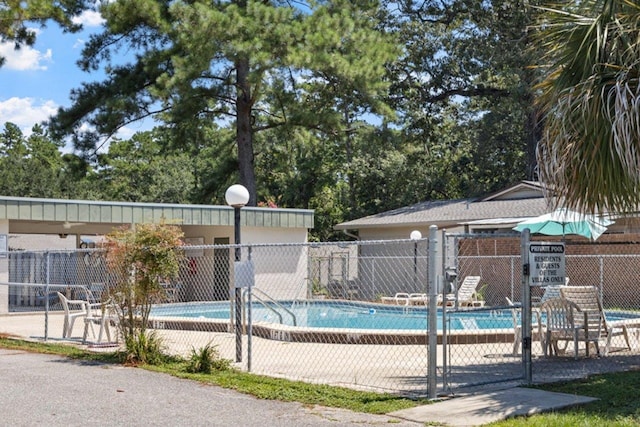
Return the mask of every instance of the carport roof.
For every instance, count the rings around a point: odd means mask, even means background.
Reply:
[[[0,219],[25,221],[77,222],[102,224],[158,223],[162,221],[179,225],[233,226],[234,214],[233,208],[227,206],[207,205],[167,204],[52,199],[25,198],[0,196]],[[246,207],[242,209],[241,222],[243,226],[289,228],[314,228],[314,214],[313,210]]]

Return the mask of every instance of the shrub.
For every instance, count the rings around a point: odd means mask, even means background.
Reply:
[[[125,338],[125,342],[126,352],[124,358],[126,363],[133,364],[140,364],[159,365],[165,361],[165,357],[164,352],[165,348],[162,338],[158,336],[155,331],[147,331],[130,335]]]
[[[209,374],[215,371],[221,371],[228,370],[231,365],[231,361],[227,359],[223,359],[219,357],[219,353],[216,346],[214,346],[210,343],[198,350],[192,348],[191,356],[190,356],[186,370],[191,373],[204,373]]]
[[[161,339],[154,333],[147,333],[150,311],[153,304],[161,300],[165,293],[161,283],[175,279],[179,272],[180,262],[185,253],[181,250],[183,233],[178,227],[162,223],[158,224],[140,224],[131,229],[119,229],[107,235],[106,256],[108,266],[115,285],[109,292],[112,302],[116,305],[119,319],[119,331],[125,343],[127,355],[126,360],[130,363],[157,363],[163,349]]]

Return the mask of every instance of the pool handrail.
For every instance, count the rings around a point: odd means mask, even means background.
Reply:
[[[280,313],[268,304],[261,298],[254,293],[257,291],[265,297],[269,302],[291,315],[293,322],[293,326],[297,326],[297,320],[295,314],[270,296],[265,292],[256,287],[251,287],[252,296],[259,302],[268,309],[274,312],[280,319],[280,323],[283,324],[283,319],[281,313]]]

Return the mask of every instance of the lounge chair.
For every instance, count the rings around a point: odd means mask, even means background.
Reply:
[[[428,295],[425,293],[412,293],[410,294],[409,295],[409,305],[428,305],[429,299]]]
[[[606,337],[606,344],[604,354],[608,354],[611,346],[611,341],[614,336],[623,336],[628,350],[632,349],[629,335],[631,329],[637,330],[640,325],[640,319],[628,319],[617,321],[609,321],[606,317],[600,298],[598,290],[595,286],[561,286],[560,291],[562,297],[575,303],[582,311],[597,313],[598,317],[602,318],[603,324],[603,338]]]
[[[604,322],[600,313],[596,311],[584,311],[574,302],[565,298],[548,299],[541,305],[540,310],[545,317],[546,327],[544,344],[543,348],[545,356],[552,353],[560,354],[559,341],[565,341],[564,353],[570,341],[574,342],[574,358],[578,359],[579,342],[585,342],[585,352],[588,357],[590,344],[594,343],[598,356],[600,352],[599,343],[603,336],[604,328]]]
[[[400,293],[396,293],[393,297],[390,297],[384,296],[380,298],[381,302],[389,304],[404,305],[409,305],[410,295],[409,293],[399,292]]]
[[[425,293],[410,293],[400,292],[391,297],[387,297],[385,296],[380,298],[381,302],[389,304],[402,305],[407,305],[405,306],[414,305],[416,306],[421,305],[428,305],[429,301],[429,296]],[[442,305],[442,296],[438,294],[438,305]]]
[[[458,307],[484,307],[484,301],[479,299],[476,290],[481,280],[481,276],[466,276],[462,283],[459,286],[456,294],[457,296],[457,303]]]

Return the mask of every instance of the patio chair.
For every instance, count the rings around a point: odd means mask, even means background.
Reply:
[[[179,297],[181,290],[182,285],[179,283],[163,282],[160,284],[164,292],[164,299],[169,303],[174,303],[179,301]]]
[[[572,341],[574,345],[574,359],[578,358],[580,342],[585,342],[585,356],[589,356],[590,343],[594,343],[598,355],[600,355],[599,343],[603,335],[603,320],[600,313],[592,311],[584,311],[573,301],[563,298],[556,298],[545,301],[540,308],[546,323],[545,339],[543,348],[545,357],[550,354],[560,355],[558,343],[563,340],[565,344],[562,352],[566,351],[568,344]]]
[[[640,325],[640,318],[615,321],[608,321],[600,299],[598,288],[594,286],[561,286],[560,291],[562,297],[575,303],[582,311],[591,312],[596,312],[602,318],[603,324],[603,338],[606,337],[606,343],[604,353],[606,356],[610,350],[612,338],[616,336],[623,336],[628,349],[631,350],[632,346],[630,340],[630,329],[637,330]]]
[[[91,328],[94,339],[96,335],[92,325],[99,325],[99,332],[97,338],[98,343],[102,342],[103,335],[106,333],[107,341],[111,343],[111,337],[110,328],[111,324],[117,325],[119,321],[119,317],[117,314],[117,308],[112,299],[103,304],[87,304],[88,315],[84,319],[85,327],[84,325],[83,342],[86,344],[89,330]]]
[[[478,299],[477,288],[481,280],[481,276],[466,276],[465,278],[458,288],[456,295],[457,295],[457,303],[458,307],[483,307],[485,301]]]
[[[62,338],[70,338],[75,321],[78,318],[86,317],[88,315],[87,306],[87,301],[83,300],[70,300],[65,295],[60,292],[57,292],[58,297],[64,311],[63,330]]]
[[[522,326],[520,312],[520,304],[515,304],[509,297],[505,297],[508,304],[511,310],[514,332],[514,338],[512,355],[517,355],[521,346],[522,338]],[[542,347],[544,348],[544,334],[542,330],[543,326],[540,316],[540,311],[536,310],[532,310],[532,315],[534,318],[531,326],[533,330],[538,329],[538,336],[541,342]]]
[[[561,297],[560,291],[561,285],[549,285],[543,287],[544,292],[541,297],[537,298],[532,297],[532,303],[536,306],[538,306],[550,299],[559,298]],[[569,277],[565,277],[565,281],[564,285],[567,286],[569,285]]]

